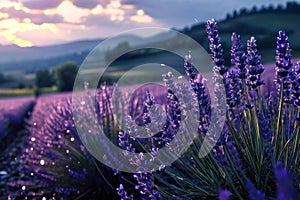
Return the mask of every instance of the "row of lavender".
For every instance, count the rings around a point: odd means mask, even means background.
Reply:
[[[237,34],[232,34],[232,69],[224,66],[223,52],[215,21],[211,20],[206,24],[210,43],[211,56],[215,65],[215,94],[213,99],[208,97],[205,82],[198,78],[198,74],[192,63],[191,56],[186,57],[184,67],[193,92],[189,92],[188,85],[181,81],[177,82],[171,73],[165,74],[163,80],[168,89],[165,100],[154,98],[150,91],[141,96],[135,96],[137,102],[119,93],[116,98],[111,99],[113,87],[101,86],[96,96],[96,107],[92,107],[93,96],[87,88],[81,102],[72,102],[70,97],[56,98],[42,97],[37,103],[28,127],[31,133],[28,146],[25,150],[22,158],[24,163],[23,181],[12,186],[20,189],[18,194],[12,194],[11,197],[29,198],[81,199],[117,198],[126,199],[224,199],[299,199],[300,161],[299,113],[300,109],[300,63],[292,64],[291,55],[288,38],[284,32],[280,31],[277,40],[275,86],[273,91],[265,95],[260,91],[264,81],[260,79],[265,67],[261,64],[254,36],[247,43],[247,50],[243,48],[241,39]],[[161,165],[159,171],[140,172],[129,174],[108,168],[94,159],[82,144],[73,123],[79,124],[85,135],[93,135],[97,138],[97,129],[102,129],[110,140],[124,150],[124,158],[130,153],[149,152],[154,154],[162,147],[167,147],[170,151],[165,157],[173,157],[178,144],[192,136],[184,130],[180,140],[169,145],[184,127],[182,121],[186,117],[185,106],[178,99],[183,98],[199,111],[196,117],[199,123],[198,130],[189,149],[175,162],[169,166]],[[150,109],[157,101],[165,103],[166,124],[152,138],[146,139],[135,138],[137,128],[135,122],[142,122],[146,129],[152,131],[161,119],[153,117],[157,109]],[[225,106],[227,107],[226,124],[210,124],[219,120],[212,119],[211,112]],[[199,159],[199,151],[206,136],[215,144],[212,151],[204,158]],[[97,140],[96,144],[107,148],[104,160],[120,165],[118,156],[102,141]],[[209,125],[222,126],[223,130],[219,139],[209,134]],[[80,106],[76,107],[82,114],[80,119],[73,119],[72,103]],[[118,119],[122,126],[116,124],[116,112],[131,113],[123,119]],[[221,83],[224,83],[226,92],[223,97],[218,93]],[[143,163],[143,157],[134,157],[131,164]],[[222,98],[227,98],[226,105],[220,104]],[[216,107],[211,107],[211,101],[219,102]],[[124,108],[124,102],[130,102],[130,108]],[[98,122],[92,121],[94,116]]]
[[[32,108],[34,104],[35,100],[32,98],[21,98],[17,99],[2,99],[0,102],[0,140],[4,139],[7,135],[11,126],[14,126],[23,124],[24,119]]]

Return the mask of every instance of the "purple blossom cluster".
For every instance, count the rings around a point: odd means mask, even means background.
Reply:
[[[279,31],[279,36],[277,37],[276,58],[276,78],[275,80],[276,86],[279,92],[282,90],[284,102],[290,102],[291,82],[291,80],[289,74],[291,73],[291,69],[293,65],[291,58],[291,52],[290,45],[288,39],[288,37],[284,31]],[[280,97],[280,92],[279,95]]]
[[[210,45],[209,47],[210,47],[211,52],[210,54],[212,59],[215,64],[215,69],[222,75],[223,75],[228,71],[228,67],[225,66],[225,62],[223,54],[222,43],[221,45],[221,40],[218,33],[217,24],[215,20],[213,18],[212,20],[208,20],[206,28],[206,32],[207,32]]]
[[[249,88],[249,90],[253,90],[257,88],[263,84],[264,83],[262,79],[261,81],[261,74],[263,73],[264,69],[263,65],[261,63],[261,58],[259,54],[258,53],[256,41],[257,40],[253,37],[251,37],[251,39],[247,41],[247,52],[246,65],[248,73],[247,74],[247,84]]]

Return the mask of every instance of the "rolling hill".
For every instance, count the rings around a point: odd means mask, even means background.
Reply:
[[[299,24],[300,18],[300,5],[297,3],[288,3],[285,8],[280,7],[276,8],[261,8],[260,10],[254,9],[250,10],[242,9],[238,12],[228,15],[226,19],[219,21],[219,29],[227,62],[230,61],[229,55],[230,51],[230,41],[231,33],[234,32],[241,35],[244,43],[252,36],[256,37],[258,43],[258,47],[264,63],[274,62],[276,42],[276,37],[279,30],[285,30],[289,36],[294,58],[300,57],[300,28]],[[94,40],[84,40],[65,44],[49,46],[21,48],[13,45],[7,46],[0,46],[0,71],[15,70],[21,70],[27,73],[32,73],[38,68],[48,68],[53,67],[65,61],[72,61],[80,65],[90,51],[100,43],[104,39],[96,39]],[[147,38],[141,38],[137,36],[128,35],[115,41],[116,45],[127,41],[131,41],[131,46],[142,46],[148,43],[167,42],[174,36],[168,36],[167,32]],[[193,38],[208,50],[208,42],[205,30],[205,23],[198,23],[179,31]],[[155,51],[146,51],[142,50],[129,53],[121,58],[117,63],[122,67],[122,61],[128,61],[128,59],[136,59],[141,60],[141,57],[145,58],[145,63],[152,55],[156,57],[159,52]],[[111,49],[106,49],[110,51]]]

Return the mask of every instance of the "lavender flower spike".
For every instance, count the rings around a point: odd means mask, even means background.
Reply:
[[[292,85],[292,98],[294,105],[299,107],[300,105],[300,61],[297,62],[297,63],[292,69],[290,76],[291,81]]]
[[[239,75],[241,79],[245,79],[247,71],[246,70],[246,54],[244,50],[243,49],[242,41],[240,35],[236,35],[233,31],[231,39],[232,44],[231,51],[231,64],[239,69]]]
[[[219,192],[218,200],[229,200],[231,195],[231,192],[228,190],[226,190],[220,189]]]
[[[292,200],[296,198],[296,194],[292,179],[289,176],[285,168],[284,169],[284,165],[282,162],[278,162],[277,165],[275,173],[277,185],[277,199],[280,200]]]
[[[249,89],[255,89],[261,85],[263,84],[263,82],[260,77],[264,69],[263,65],[261,63],[261,58],[259,54],[258,53],[256,41],[254,37],[251,37],[251,39],[247,41],[247,55],[246,64],[248,72],[248,76],[247,83],[249,87]]]
[[[210,51],[211,51],[210,55],[213,60],[214,64],[216,65],[215,68],[221,75],[224,75],[228,70],[228,69],[225,65],[225,61],[223,55],[223,51],[221,43],[221,40],[218,34],[217,25],[216,21],[213,19],[207,21],[206,32],[207,32],[210,46]]]
[[[291,67],[292,67],[291,54],[290,46],[289,44],[288,37],[284,31],[279,31],[279,35],[277,38],[276,58],[276,68],[277,74],[279,77],[277,78],[283,78],[287,76]]]
[[[122,184],[121,183],[118,189],[117,187],[117,192],[121,199],[122,200],[133,200],[133,195],[128,196],[128,195],[124,188]]]
[[[290,102],[290,96],[291,84],[289,75],[291,68],[293,65],[291,59],[291,51],[288,39],[288,37],[285,32],[281,31],[279,31],[279,35],[277,38],[276,59],[276,76],[275,80],[279,93],[281,90],[281,86],[283,86],[282,91],[283,89],[283,98],[285,102]]]
[[[250,200],[264,200],[265,198],[265,193],[257,189],[256,188],[254,184],[249,180],[248,179],[247,184],[248,196]]]

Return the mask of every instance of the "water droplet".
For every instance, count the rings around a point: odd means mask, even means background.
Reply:
[[[74,142],[75,140],[74,136],[73,138],[72,136],[70,139],[71,142]]]
[[[165,165],[160,165],[159,167],[159,171],[163,170],[165,167]]]
[[[69,154],[70,152],[71,151],[67,149],[66,152],[66,154]]]
[[[22,190],[26,190],[26,186],[22,186]]]
[[[33,142],[37,141],[36,140],[36,138],[32,137],[31,140]]]
[[[42,158],[42,160],[40,160],[40,165],[43,165],[41,166],[45,165],[45,162]]]
[[[85,101],[83,101],[82,100],[81,105],[85,105]]]

